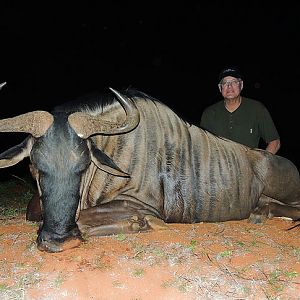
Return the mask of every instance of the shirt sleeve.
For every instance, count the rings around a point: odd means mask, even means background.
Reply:
[[[269,112],[266,107],[262,106],[261,112],[260,115],[260,124],[261,136],[263,140],[267,143],[277,139],[280,139],[280,137],[272,118]]]
[[[206,130],[210,131],[214,128],[212,128],[211,119],[211,115],[212,115],[210,110],[209,109],[205,109],[202,114],[200,123],[200,127]]]

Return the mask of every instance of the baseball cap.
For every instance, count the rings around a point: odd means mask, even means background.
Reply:
[[[224,69],[220,72],[219,77],[219,81],[221,81],[224,77],[228,76],[231,76],[237,78],[242,78],[241,74],[238,68],[234,67],[229,67]]]

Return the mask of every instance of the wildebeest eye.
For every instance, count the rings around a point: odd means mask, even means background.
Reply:
[[[83,150],[75,154],[76,153],[72,153],[74,161],[76,162],[76,168],[75,172],[80,172],[86,169],[90,163],[91,161],[91,157],[90,152],[86,149]]]

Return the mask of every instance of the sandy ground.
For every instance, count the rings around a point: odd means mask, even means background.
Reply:
[[[25,221],[25,215],[12,219],[4,219],[0,221],[0,299],[37,299],[55,299],[86,300],[91,299],[154,300],[231,299],[300,299],[300,227],[287,231],[293,224],[290,220],[278,219],[269,220],[263,225],[250,224],[245,220],[219,223],[181,224],[171,224],[167,230],[145,233],[91,238],[79,247],[60,253],[50,254],[37,250],[35,241],[38,224]]]

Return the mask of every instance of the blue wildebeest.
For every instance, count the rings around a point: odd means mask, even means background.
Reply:
[[[95,235],[103,235],[139,232],[167,227],[167,223],[183,223],[214,222],[245,219],[251,217],[252,222],[261,222],[264,217],[285,216],[297,221],[300,217],[300,182],[298,170],[292,162],[285,158],[271,154],[264,150],[252,149],[242,145],[216,136],[183,120],[164,104],[141,92],[129,89],[121,93],[112,89],[111,99],[95,98],[93,102],[67,104],[55,108],[51,113],[44,111],[34,111],[0,121],[0,132],[24,132],[29,133],[28,137],[20,144],[11,148],[0,155],[0,167],[4,168],[16,164],[26,157],[30,157],[32,172],[37,182],[41,203],[42,221],[38,232],[37,245],[41,251],[56,252],[78,246],[84,237]]]

